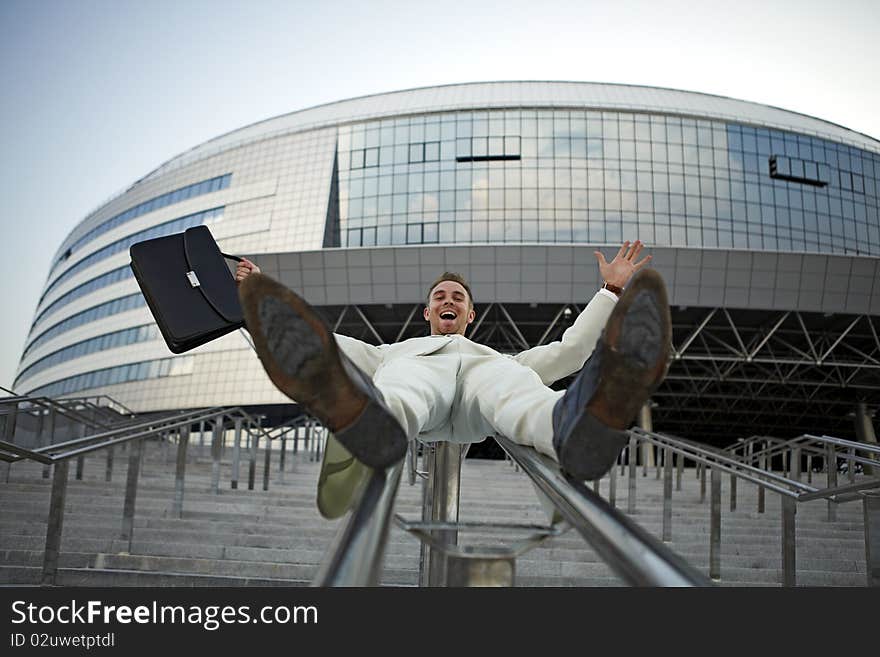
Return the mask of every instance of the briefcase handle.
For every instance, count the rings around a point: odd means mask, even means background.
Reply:
[[[228,254],[221,252],[221,255],[225,258],[230,259],[237,262],[242,262],[243,260],[244,259],[238,256]]]

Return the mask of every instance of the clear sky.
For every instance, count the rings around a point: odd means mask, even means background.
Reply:
[[[357,0],[0,0],[0,240],[4,262],[0,299],[0,385],[10,387],[51,257],[66,235],[89,212],[169,158],[218,135],[259,120],[330,101],[405,88],[484,80],[580,80],[660,86],[724,95],[807,113],[880,139],[880,0],[702,0],[492,0]]]

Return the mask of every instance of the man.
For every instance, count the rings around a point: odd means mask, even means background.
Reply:
[[[558,460],[564,473],[580,481],[598,478],[610,468],[628,439],[625,430],[666,373],[671,333],[668,302],[662,278],[652,269],[643,269],[652,256],[638,260],[643,244],[625,242],[610,264],[599,251],[595,252],[605,284],[559,341],[508,357],[464,337],[467,326],[475,320],[473,297],[465,279],[447,271],[431,286],[423,313],[432,335],[378,347],[332,333],[318,314],[298,295],[263,274],[247,260],[235,272],[246,322],[265,370],[275,386],[318,418],[356,459],[373,468],[388,467],[403,458],[410,438],[470,443],[497,432]],[[553,391],[548,384],[581,370],[567,391]]]

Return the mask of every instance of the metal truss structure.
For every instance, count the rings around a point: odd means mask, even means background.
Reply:
[[[673,332],[672,359],[668,375],[652,399],[655,430],[716,444],[727,444],[740,437],[756,434],[794,436],[806,433],[827,433],[840,437],[854,437],[854,412],[857,402],[865,402],[869,409],[880,406],[880,320],[872,316],[696,307],[672,309]],[[558,340],[583,307],[573,304],[490,304],[477,304],[477,317],[467,336],[506,354]],[[334,330],[376,345],[428,334],[422,315],[423,304],[325,306],[320,308]],[[555,388],[565,388],[568,379],[553,384]]]

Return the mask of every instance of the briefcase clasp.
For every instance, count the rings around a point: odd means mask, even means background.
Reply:
[[[188,271],[186,275],[192,287],[199,287],[200,285],[199,279],[194,271]]]

